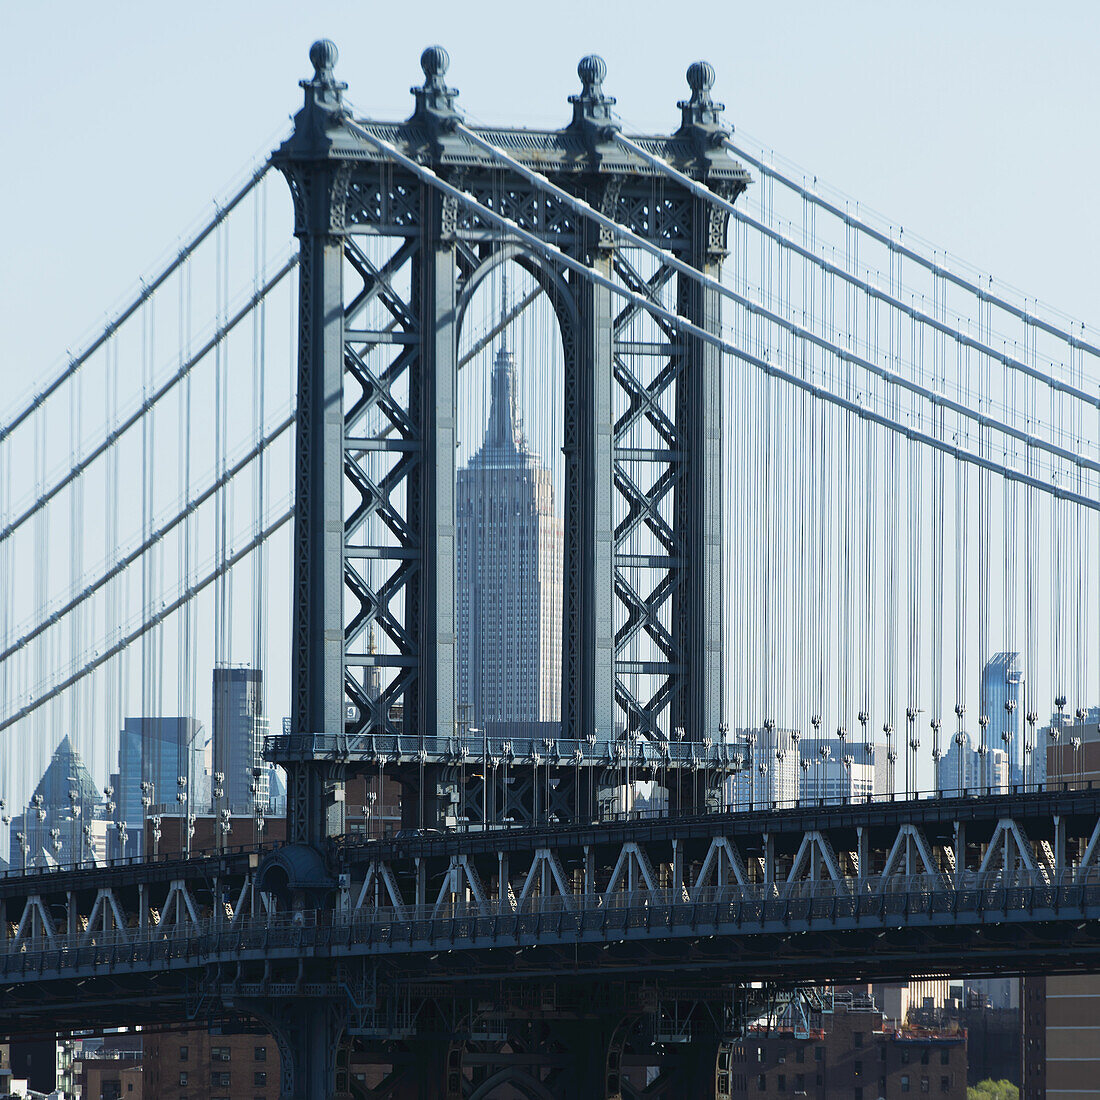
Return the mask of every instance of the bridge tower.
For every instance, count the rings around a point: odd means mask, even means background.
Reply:
[[[643,274],[628,258],[615,235],[467,140],[442,47],[425,49],[413,115],[405,123],[356,122],[344,103],[333,43],[321,41],[310,49],[314,70],[291,136],[274,155],[292,190],[300,261],[292,735],[275,739],[273,755],[289,769],[290,839],[306,845],[343,832],[342,783],[348,770],[380,762],[429,808],[419,825],[444,822],[438,801],[456,756],[455,471],[459,332],[473,293],[491,269],[509,259],[527,269],[554,306],[563,343],[565,473],[562,743],[583,748],[561,757],[563,776],[607,766],[582,747],[630,739],[684,760],[721,740],[723,681],[721,570],[722,495],[720,352],[699,338],[670,332],[649,345],[627,339],[635,308],[624,309],[612,291],[533,251],[410,171],[367,136],[376,137],[598,273],[654,296],[675,285],[676,312],[710,332],[720,331],[718,294],[664,268]],[[615,141],[614,100],[604,92],[605,63],[594,55],[581,60],[571,122],[559,131],[484,129],[476,132],[593,208],[715,277],[725,255],[727,212],[663,176]],[[702,61],[691,66],[680,128],[671,136],[639,137],[648,149],[728,199],[746,187],[749,175],[721,149],[721,107],[709,96],[715,72]],[[653,553],[630,553],[630,536],[642,527],[652,539]],[[630,640],[644,634],[652,658],[628,660]],[[380,301],[389,322],[373,329],[360,320]],[[383,261],[370,258],[367,239],[386,242]],[[638,446],[642,427],[657,445]]]

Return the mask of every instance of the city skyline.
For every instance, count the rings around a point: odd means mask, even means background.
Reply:
[[[639,57],[618,19],[612,60],[591,52],[572,65],[553,118],[533,115],[525,93],[551,90],[532,54],[509,95],[510,54],[493,70],[492,33],[466,31],[463,59],[428,44],[404,108],[389,110],[325,38],[299,53],[292,130],[117,313],[29,394],[0,429],[0,787],[20,808],[18,866],[0,876],[0,1038],[46,1034],[42,1058],[60,1073],[79,1048],[51,1039],[99,1028],[140,1029],[157,1098],[194,1100],[195,1088],[321,1098],[352,1092],[575,1097],[683,1090],[725,1100],[802,1091],[821,1099],[966,1092],[969,994],[945,975],[1081,975],[1100,966],[1099,652],[1086,646],[1100,620],[1092,550],[1100,536],[1100,441],[1094,437],[1100,334],[923,242],[898,209],[890,221],[867,207],[886,142],[858,202],[748,136],[725,59],[672,62],[686,20],[669,19],[659,67]],[[858,112],[890,103],[889,89],[867,84],[878,63],[893,79],[924,25],[908,13],[904,48],[833,75],[830,145],[868,147]],[[938,178],[932,149],[896,192],[941,210],[997,207],[997,187],[966,188],[962,166]],[[952,31],[984,28],[966,15],[940,22],[916,100],[928,111],[956,54]],[[191,111],[269,94],[210,68],[195,82]],[[1001,221],[1020,258],[1029,228],[1063,217],[1070,197],[1018,210]],[[1020,793],[1009,779],[1042,775],[1049,761],[1055,785]],[[524,126],[482,124],[502,98]],[[121,241],[141,234],[139,201],[130,220],[109,222]],[[660,120],[638,125],[666,69]],[[791,110],[806,95],[794,80],[771,97]],[[244,80],[269,31],[261,27],[235,77]],[[143,1083],[94,1072],[107,1093]],[[72,313],[62,265],[50,292]],[[191,156],[163,194],[205,158]]]

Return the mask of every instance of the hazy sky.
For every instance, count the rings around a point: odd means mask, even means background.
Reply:
[[[669,130],[676,123],[687,63],[704,56],[718,69],[717,94],[735,125],[896,222],[1076,317],[1098,321],[1100,210],[1094,191],[1100,167],[1100,89],[1096,68],[1100,7],[1092,3],[861,2],[685,5],[564,1],[529,6],[496,2],[401,5],[333,2],[253,4],[191,0],[185,4],[0,2],[0,38],[8,45],[0,71],[0,136],[6,169],[0,176],[0,204],[5,213],[0,304],[0,411],[120,301],[253,156],[268,149],[301,99],[296,81],[310,74],[307,50],[315,36],[331,36],[340,47],[339,71],[358,110],[381,118],[408,115],[422,47],[438,41],[453,55],[449,80],[461,90],[460,103],[474,120],[553,125],[567,121],[578,57],[595,50],[608,60],[607,86],[630,128]]]
[[[9,45],[0,68],[3,238],[0,256],[0,424],[19,397],[55,373],[68,348],[74,352],[189,230],[208,219],[212,200],[278,141],[302,99],[297,80],[309,76],[308,45],[319,35],[334,38],[341,52],[337,71],[357,112],[377,118],[406,118],[413,106],[408,87],[420,82],[419,53],[429,43],[448,47],[461,107],[472,121],[551,127],[567,123],[579,57],[597,51],[608,61],[607,84],[628,131],[670,131],[677,126],[687,64],[703,56],[718,70],[715,92],[737,128],[895,223],[1078,319],[1100,323],[1100,208],[1093,183],[1100,172],[1100,86],[1095,78],[1100,6],[1050,2],[1042,13],[1023,3],[857,3],[713,4],[710,15],[680,4],[560,2],[535,8],[493,2],[413,5],[190,2],[184,5],[0,1],[0,40]],[[691,11],[690,18],[669,23],[670,13]]]

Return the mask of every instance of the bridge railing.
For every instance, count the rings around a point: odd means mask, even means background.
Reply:
[[[1066,793],[1096,790],[1094,780],[1018,784],[905,793],[895,792],[855,797],[801,797],[785,800],[717,799],[707,802],[702,813],[689,816],[710,818],[720,815],[802,809],[823,809],[963,798],[993,798],[1006,795],[1017,796]],[[282,842],[265,841],[252,844],[196,848],[188,856],[178,852],[158,852],[137,856],[78,860],[42,866],[29,863],[24,867],[14,865],[0,871],[0,882],[50,875],[62,871],[138,867],[150,864],[165,865],[192,859],[224,858],[233,859],[252,853],[264,853],[280,847]],[[590,824],[612,824],[671,818],[667,805],[655,802],[640,803],[637,807],[627,811],[610,809],[605,805],[599,806]],[[537,830],[574,825],[579,822],[558,821],[552,814],[549,821],[521,822],[510,821],[491,825],[490,830]],[[484,825],[462,820],[447,827],[446,833],[478,833],[486,831]],[[357,845],[364,842],[363,834],[351,830],[337,844]],[[678,820],[686,820],[689,815],[672,815]]]
[[[427,950],[444,946],[489,947],[531,942],[547,934],[566,939],[675,938],[700,934],[753,935],[779,927],[811,930],[818,922],[835,930],[965,921],[1090,918],[1100,914],[1100,867],[1089,867],[1079,875],[1071,870],[1054,877],[1043,871],[967,872],[956,882],[947,874],[842,879],[835,882],[758,883],[707,888],[690,897],[682,890],[638,890],[564,897],[528,898],[516,906],[506,903],[489,912],[463,903],[405,908],[313,910],[245,917],[207,916],[186,923],[88,933],[82,930],[14,941],[10,925],[0,952],[0,973],[7,979],[101,967],[141,969],[205,964],[253,953],[258,957],[294,956],[303,949],[373,953]]]

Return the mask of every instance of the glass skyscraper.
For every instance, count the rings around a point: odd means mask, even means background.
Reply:
[[[989,718],[986,742],[989,748],[1004,751],[1008,758],[1008,783],[1013,784],[1023,783],[1024,755],[1023,730],[1024,675],[1020,665],[1020,655],[1016,652],[1000,652],[991,657],[983,669],[981,688],[982,713]]]
[[[201,814],[206,808],[209,762],[207,755],[208,742],[202,722],[190,717],[132,717],[125,720],[120,737],[119,760],[119,789],[114,793],[118,806],[116,819],[126,823],[127,833],[126,855],[142,855],[143,824],[148,813],[180,813],[178,778],[187,778],[188,810]],[[148,811],[142,804],[142,782],[152,782]]]
[[[26,863],[30,866],[50,865],[54,861],[63,864],[105,856],[106,831],[104,796],[98,789],[94,779],[66,735],[60,742],[23,813],[13,818],[10,829],[10,864],[20,868],[24,862],[23,843],[27,849]],[[84,825],[90,826],[93,834],[91,840],[84,832]],[[17,837],[23,835],[22,845]]]
[[[221,798],[214,797],[215,813],[228,809],[231,814],[252,814],[258,804],[266,809],[268,801],[268,771],[263,756],[263,741],[268,727],[263,715],[263,673],[258,668],[216,667],[213,672],[213,772],[223,775]]]

